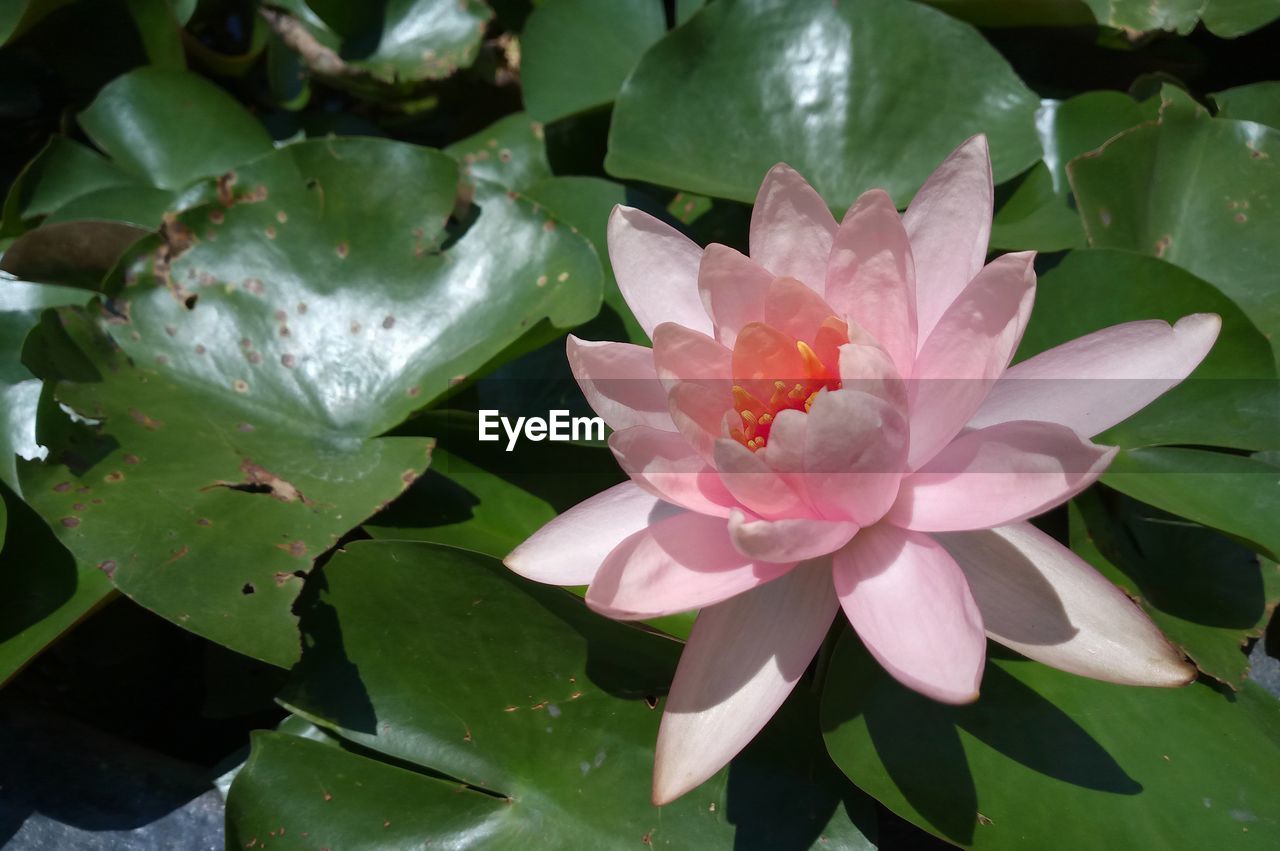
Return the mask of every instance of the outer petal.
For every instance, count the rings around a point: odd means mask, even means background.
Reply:
[[[808,666],[826,634],[839,606],[831,584],[829,559],[802,564],[777,581],[700,611],[681,658],[661,720],[655,757],[653,800],[656,805],[668,803],[702,783],[727,763],[752,740],[782,704]]]
[[[724,345],[731,348],[739,331],[748,323],[764,321],[764,304],[766,293],[774,276],[764,268],[736,250],[720,244],[710,244],[704,252],[698,274],[698,285],[704,306],[714,325],[716,339]]]
[[[641,619],[661,616],[698,608],[720,602],[775,579],[789,571],[794,565],[756,562],[745,557],[734,548],[729,538],[726,519],[685,512],[651,525],[627,538],[608,555],[588,589],[585,602],[594,610],[614,619]]]
[[[625,539],[649,525],[682,512],[628,481],[615,486],[575,506],[549,522],[506,557],[503,563],[512,571],[534,581],[560,585],[581,585],[590,583],[608,554]]]
[[[656,374],[652,349],[625,343],[584,341],[570,334],[566,343],[568,361],[575,377],[592,409],[604,419],[611,429],[619,430],[638,425],[645,425],[670,431],[675,428],[670,416],[667,395]]]
[[[657,375],[668,389],[680,380],[694,380],[717,383],[728,399],[730,385],[732,352],[707,334],[673,323],[662,323],[651,331],[654,342],[653,356]]]
[[[610,217],[607,236],[610,259],[621,293],[641,326],[650,335],[658,324],[669,320],[709,334],[712,330],[710,321],[702,305],[697,286],[698,272],[702,251],[697,245],[663,222],[634,208],[617,205]]]
[[[638,426],[613,433],[609,439],[609,445],[621,467],[636,484],[658,497],[692,511],[726,518],[737,502],[721,482],[715,470],[677,433]]]
[[[1030,658],[1059,669],[1105,681],[1131,685],[1173,687],[1185,685],[1196,677],[1195,669],[1166,639],[1136,604],[1070,550],[1029,524],[1020,523],[991,530],[941,534],[936,538],[950,552],[964,572],[979,607],[988,636]]]
[[[749,237],[751,259],[778,277],[794,277],[820,293],[825,285],[825,268],[837,225],[824,201],[799,173],[785,164],[777,164],[769,171],[760,188],[752,212]]]
[[[1092,484],[1112,461],[1119,449],[1090,443],[1065,426],[1048,423],[1018,421],[1001,424],[960,436],[920,469],[902,480],[895,505],[884,518],[888,523],[919,531],[954,531],[989,528],[1032,517],[1062,503]]]
[[[965,142],[938,167],[917,193],[903,217],[903,222],[910,240],[915,267],[918,339],[923,342],[947,309],[983,266],[988,247],[993,210],[993,184],[987,139],[979,134]]]
[[[889,354],[899,374],[905,377],[910,376],[916,353],[916,317],[914,265],[906,230],[888,193],[877,189],[864,193],[847,213],[836,234],[826,273],[826,300],[843,316],[847,315],[872,335]]]
[[[1005,371],[1025,328],[1034,296],[1035,280],[1032,251],[1003,255],[982,270],[946,312],[920,350],[910,384],[911,406],[911,443],[909,464],[913,469],[927,461],[952,439],[982,404],[995,380]]]
[[[962,572],[948,553],[929,536],[882,524],[861,531],[852,542],[834,556],[835,587],[845,613],[869,651],[887,671],[904,684],[932,698],[949,703],[965,703],[976,699],[985,660],[985,641],[982,620]]]
[[[765,562],[791,563],[828,555],[848,543],[860,528],[852,522],[805,519],[765,520],[747,516],[742,510],[734,508],[729,515],[729,531],[731,539],[739,551],[751,558]]]
[[[1210,351],[1222,326],[1216,314],[1195,314],[1182,318],[1173,326],[1158,320],[1131,322],[1103,329],[1046,351],[1007,369],[968,425],[977,428],[1012,420],[1037,420],[1060,423],[1089,438],[1128,418],[1191,374]]]

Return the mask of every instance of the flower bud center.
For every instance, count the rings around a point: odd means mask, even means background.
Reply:
[[[777,416],[784,411],[793,410],[807,413],[822,390],[838,390],[841,386],[837,365],[838,347],[848,341],[846,324],[832,315],[812,335],[813,345],[762,323],[751,323],[740,333],[733,352],[733,407],[742,425],[730,429],[730,436],[754,452],[764,447]]]

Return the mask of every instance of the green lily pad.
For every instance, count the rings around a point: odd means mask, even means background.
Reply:
[[[93,294],[83,289],[37,284],[23,281],[0,279],[0,480],[16,493],[21,494],[16,467],[16,458],[41,459],[45,453],[36,438],[36,415],[42,384],[21,362],[22,348],[27,335],[37,323],[43,310],[51,307],[86,304]]]
[[[1037,287],[1036,306],[1017,354],[1019,360],[1100,329],[1134,320],[1161,319],[1171,323],[1196,311],[1216,313],[1223,318],[1222,331],[1209,355],[1187,380],[1138,413],[1099,436],[1098,441],[1132,448],[1160,444],[1192,444],[1250,449],[1270,448],[1280,443],[1280,395],[1276,389],[1276,366],[1267,340],[1250,320],[1214,286],[1167,262],[1131,252],[1107,249],[1074,251],[1041,277]]]
[[[927,4],[980,27],[1020,27],[1085,26],[1093,24],[1095,19],[1085,0],[922,0]]]
[[[823,695],[822,715],[828,749],[836,762],[857,785],[914,825],[956,844],[981,849],[1077,849],[1096,845],[1103,836],[1108,847],[1262,848],[1280,841],[1280,818],[1271,804],[1280,776],[1280,705],[1254,683],[1246,683],[1239,694],[1227,695],[1201,683],[1173,690],[1120,686],[1073,676],[1033,662],[997,656],[988,660],[979,701],[967,707],[944,706],[911,691],[887,675],[848,632],[833,655]]]
[[[444,79],[475,62],[492,11],[483,0],[382,0],[355,4],[341,0],[282,0],[271,3],[267,16],[274,32],[297,54],[313,74],[334,85],[365,96],[394,98],[413,94],[424,83]]]
[[[0,578],[8,591],[0,600],[0,685],[4,684],[67,630],[107,600],[113,593],[112,584],[101,571],[76,561],[37,515],[6,488],[0,486],[0,540],[4,541],[0,554]],[[6,538],[3,532],[6,511],[9,515],[10,534]]]
[[[527,21],[521,37],[521,80],[525,103],[531,115],[543,122],[550,122],[591,108],[609,104],[614,100],[625,79],[647,48],[663,36],[667,28],[662,0],[618,0],[605,4],[592,0],[548,0],[536,8]]]
[[[1210,98],[1216,106],[1218,117],[1259,123],[1275,129],[1280,129],[1280,81],[1265,81],[1236,87],[1212,94]]]
[[[7,43],[29,29],[46,16],[60,8],[69,4],[74,0],[3,0],[0,4],[0,46]]]
[[[1238,455],[1179,447],[1152,447],[1121,452],[1101,479],[1105,484],[1143,502],[1218,530],[1244,541],[1260,553],[1274,559],[1280,558],[1280,531],[1274,521],[1280,514],[1280,471],[1266,462]]]
[[[1165,89],[1159,120],[1118,135],[1094,154],[1071,161],[1068,172],[1090,241],[1095,246],[1125,248],[1153,255],[1183,267],[1211,283],[1238,304],[1275,347],[1280,324],[1280,288],[1274,287],[1273,237],[1280,225],[1280,176],[1273,159],[1280,156],[1280,132],[1256,123],[1214,118],[1184,95]]]
[[[453,805],[437,800],[423,806],[456,810],[438,819],[442,825],[479,822],[464,834],[473,845],[488,825],[483,847],[508,847],[537,835],[539,843],[555,847],[610,847],[620,844],[706,848],[735,847],[735,837],[756,847],[866,848],[871,844],[856,825],[868,825],[867,801],[843,785],[821,749],[811,705],[804,690],[743,755],[704,786],[658,811],[648,801],[660,696],[669,682],[680,644],[593,615],[563,591],[522,582],[491,559],[461,550],[416,543],[358,542],[325,565],[321,594],[303,616],[308,648],[281,700],[288,709],[355,744],[364,754],[486,792],[505,805],[501,822],[489,822],[492,811],[467,793]],[[295,795],[313,796],[316,771],[299,761],[273,774],[277,790],[234,828],[236,836],[248,836],[293,813]],[[361,803],[362,818],[324,817],[308,829],[344,832],[335,847],[360,846],[367,819],[381,825],[376,800]],[[263,782],[250,779],[266,767],[252,760],[236,782],[261,791]],[[428,829],[426,838],[439,842],[451,831]],[[385,787],[388,803],[410,793]],[[400,778],[422,788],[420,774]],[[307,796],[297,806],[312,808]]]
[[[489,127],[444,149],[460,163],[464,175],[470,178],[490,181],[520,192],[552,174],[547,158],[542,124],[533,120],[525,113],[515,113],[499,120]]]
[[[1280,571],[1273,562],[1261,563],[1251,551],[1207,528],[1123,497],[1113,497],[1104,489],[1091,489],[1070,504],[1071,548],[1140,603],[1164,633],[1193,660],[1201,671],[1237,689],[1250,669],[1244,646],[1249,639],[1261,636],[1280,597]]]
[[[1202,16],[1202,20],[1206,28],[1215,35],[1224,38],[1232,38],[1249,33],[1266,25],[1280,16],[1280,3],[1275,0],[1207,0]]]
[[[982,131],[989,136],[995,177],[1003,182],[1041,158],[1034,122],[1039,100],[973,27],[928,7],[888,0],[838,4],[817,0],[781,4],[767,0],[716,0],[650,48],[626,82],[615,104],[606,167],[609,173],[716,197],[751,202],[766,171],[783,160],[804,174],[832,207],[848,206],[863,190],[881,186],[902,207],[936,166],[966,138]]]
[[[179,190],[202,178],[212,177],[272,150],[271,139],[261,124],[227,93],[196,74],[144,66],[110,82],[77,119],[87,135],[121,169],[160,189]]]
[[[138,178],[125,172],[98,153],[64,136],[53,136],[41,151],[22,171],[11,186],[5,201],[3,232],[7,236],[21,233],[32,219],[49,215],[73,199],[111,188],[145,186]]]
[[[67,334],[88,362],[56,386],[56,398],[96,424],[65,426],[54,409],[41,421],[56,464],[24,464],[19,474],[26,496],[79,558],[108,570],[123,593],[188,629],[253,657],[288,666],[300,650],[291,606],[314,559],[405,488],[426,467],[428,439],[379,436],[500,352],[542,319],[561,327],[591,317],[599,304],[600,266],[586,240],[548,223],[530,204],[483,183],[471,203],[451,220],[458,177],[454,162],[437,151],[373,139],[332,139],[292,145],[238,169],[208,187],[219,199],[183,212],[129,261],[121,296],[94,313],[68,311],[44,334],[46,347],[59,350],[58,334]]]
[[[559,220],[574,228],[591,241],[601,259],[608,259],[607,225],[612,209],[619,204],[641,207],[652,207],[651,200],[620,184],[600,178],[575,176],[545,178],[527,188],[523,194],[547,209]],[[589,339],[610,339],[650,346],[649,338],[634,316],[619,289],[610,264],[606,262],[603,297],[606,311],[612,311],[612,317],[602,315],[582,333]]]
[[[1126,94],[1115,92],[1090,92],[1062,101],[1045,100],[1041,106],[1036,123],[1043,149],[1043,159],[1022,179],[1017,188],[996,214],[992,229],[991,246],[998,249],[1052,251],[1084,247],[1087,243],[1079,213],[1075,208],[1066,172],[1067,161],[1098,147],[1117,134],[1146,120],[1142,106]]]
[[[201,200],[181,197],[179,190],[272,151],[271,139],[261,124],[232,97],[202,77],[180,70],[146,67],[129,72],[107,84],[78,119],[86,134],[109,159],[68,138],[56,135],[24,169],[11,186],[5,202],[1,234],[17,235],[43,216],[46,224],[90,220],[120,222],[148,229],[157,229],[165,212]]]

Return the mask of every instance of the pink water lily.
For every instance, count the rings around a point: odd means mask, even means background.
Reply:
[[[669,226],[635,209],[616,207],[609,225],[609,253],[622,293],[654,347],[568,339],[568,359],[589,402],[614,431],[609,444],[630,479],[559,516],[513,552],[505,562],[513,571],[540,582],[588,586],[587,605],[615,619],[642,619],[699,609],[662,717],[655,762],[654,802],[662,805],[700,784],[730,760],[767,722],[805,671],[840,609],[879,664],[905,685],[941,702],[964,703],[977,698],[988,637],[1035,660],[1073,673],[1129,685],[1176,686],[1189,682],[1194,670],[1129,599],[1082,560],[1025,520],[1067,500],[1096,480],[1117,451],[1089,441],[1184,379],[1205,358],[1220,328],[1218,316],[1197,313],[1174,324],[1144,320],[1110,327],[1009,366],[1031,311],[1036,280],[1030,252],[1002,255],[985,266],[992,213],[992,179],[986,139],[967,141],[937,169],[901,216],[883,190],[865,192],[838,224],[819,195],[791,168],[778,164],[765,178],[752,213],[749,257],[720,244],[701,249]]]

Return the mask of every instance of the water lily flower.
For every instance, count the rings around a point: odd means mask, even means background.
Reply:
[[[994,195],[987,142],[978,135],[943,161],[901,216],[885,191],[868,190],[838,224],[817,192],[786,164],[773,167],[760,188],[750,223],[750,257],[716,243],[704,250],[667,225],[633,208],[617,207],[608,225],[609,253],[620,289],[654,347],[568,338],[567,357],[588,401],[613,430],[609,444],[629,479],[558,516],[505,560],[514,572],[540,582],[589,586],[585,601],[596,611],[617,619],[642,619],[699,609],[662,717],[655,759],[654,802],[667,803],[709,778],[754,738],[801,678],[840,609],[875,659],[897,680],[931,698],[957,705],[977,698],[988,637],[1036,661],[1081,675],[1124,684],[1178,687],[1195,672],[1132,601],[1067,548],[1025,521],[1068,500],[1097,479],[1117,452],[1088,439],[1130,416],[1187,376],[1208,353],[1220,329],[1219,316],[1198,313],[1176,322],[1138,321],[1104,329],[1009,366],[1030,315],[1036,282],[1031,251],[1003,255],[986,264]]]

